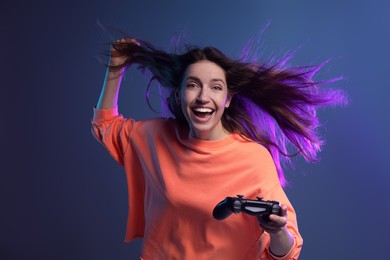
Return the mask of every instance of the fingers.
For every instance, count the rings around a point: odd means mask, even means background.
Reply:
[[[287,223],[287,207],[285,206],[281,206],[281,212],[280,216],[274,214],[270,214],[268,218],[264,218],[260,217],[258,218],[260,226],[266,231],[269,233],[273,233],[277,232],[283,228]]]
[[[269,216],[269,221],[271,222],[272,226],[281,227],[285,226],[287,223],[287,218],[285,217],[274,215],[273,214]]]
[[[110,64],[112,67],[119,66],[123,66],[128,63],[131,59],[131,54],[126,50],[130,50],[129,47],[134,44],[134,45],[141,46],[140,42],[133,38],[124,38],[116,40],[112,44],[112,46],[110,54],[111,57]]]
[[[140,42],[133,38],[131,40],[132,43],[137,45],[140,46],[141,45]]]
[[[118,48],[118,47],[120,48],[122,44],[134,44],[138,46],[142,45],[140,43],[140,42],[133,38],[121,38],[123,39],[119,39],[114,42],[113,45],[114,48]]]

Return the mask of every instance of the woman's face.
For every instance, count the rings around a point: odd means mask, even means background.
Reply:
[[[221,139],[228,135],[222,125],[221,118],[225,109],[229,106],[231,98],[228,94],[228,89],[224,70],[221,67],[214,63],[206,60],[202,60],[188,66],[185,73],[181,89],[181,106],[185,117],[190,127],[190,136],[200,139],[207,140],[216,140]]]

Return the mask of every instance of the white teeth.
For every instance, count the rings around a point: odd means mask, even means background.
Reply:
[[[193,110],[197,112],[207,113],[211,113],[214,111],[212,109],[208,108],[194,108]]]

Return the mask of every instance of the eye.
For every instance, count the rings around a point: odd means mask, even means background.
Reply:
[[[194,88],[198,86],[196,83],[192,82],[188,83],[187,83],[186,87],[189,88]]]
[[[219,85],[215,85],[211,88],[214,90],[222,90],[222,87]]]

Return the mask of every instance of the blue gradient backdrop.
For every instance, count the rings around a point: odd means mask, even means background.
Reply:
[[[390,139],[389,70],[390,22],[388,1],[335,1],[272,1],[258,0],[236,1],[159,1],[155,0],[135,1],[15,1],[5,0],[0,3],[1,91],[1,174],[0,259],[137,259],[140,248],[140,239],[131,244],[124,243],[127,208],[125,177],[121,168],[93,138],[90,133],[90,119],[102,85],[105,69],[96,59],[96,52],[105,46],[101,44],[108,39],[97,25],[96,20],[122,29],[133,35],[150,41],[168,50],[171,37],[175,32],[186,31],[190,42],[197,45],[214,45],[235,58],[248,39],[256,34],[259,28],[270,19],[271,24],[264,34],[260,52],[265,57],[280,55],[303,45],[293,61],[294,65],[316,64],[329,58],[333,60],[318,74],[321,79],[342,75],[346,79],[334,85],[344,89],[349,93],[351,104],[345,108],[328,109],[320,112],[327,144],[321,154],[321,163],[309,165],[297,159],[295,169],[289,171],[290,186],[287,192],[298,213],[300,229],[305,241],[301,259],[388,259],[390,178],[389,155]],[[121,113],[139,119],[157,116],[147,108],[144,96],[146,79],[132,69],[124,81],[120,99]]]

